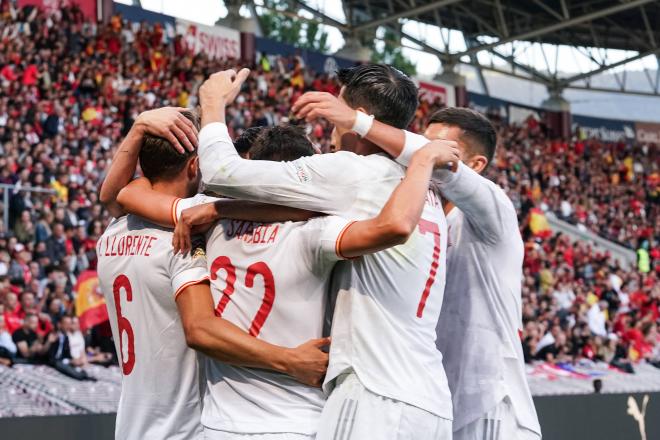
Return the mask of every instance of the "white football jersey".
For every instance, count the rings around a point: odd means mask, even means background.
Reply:
[[[439,201],[430,194],[418,228],[407,243],[354,261],[339,263],[333,273],[333,292],[338,296],[332,328],[332,341],[326,387],[343,371],[354,370],[365,387],[377,394],[414,405],[447,419],[452,419],[451,400],[442,363],[442,355],[435,347],[435,329],[442,303],[445,281],[446,221]],[[227,196],[291,206],[361,220],[377,215],[405,174],[405,168],[383,154],[360,156],[347,152],[310,156],[288,163],[244,160],[237,154],[224,124],[214,123],[204,127],[200,133],[200,167],[204,182],[210,189]]]
[[[337,241],[348,222],[340,218],[331,216],[313,219],[307,222],[260,224],[246,221],[222,220],[207,235],[207,253],[212,292],[216,306],[216,314],[230,321],[253,336],[273,344],[286,347],[295,347],[309,340],[322,337],[330,272],[339,257],[336,252]],[[284,374],[260,369],[237,367],[210,359],[205,364],[207,385],[202,418],[204,428],[243,433],[296,433],[314,435],[326,397],[320,389],[304,385]]]
[[[522,327],[522,302],[521,293],[524,246],[520,235],[516,211],[510,199],[498,185],[480,175],[460,162],[457,171],[438,170],[434,172],[442,194],[456,205],[447,216],[449,239],[447,258],[448,276],[445,299],[437,330],[439,348],[444,355],[444,364],[451,389],[454,408],[454,432],[494,410],[505,397],[509,398],[513,412],[520,426],[540,434],[540,426],[526,377],[520,334]],[[408,133],[407,138],[412,145],[410,152],[430,142],[425,137]]]
[[[208,280],[207,266],[205,256],[185,257],[172,254],[172,231],[162,228],[135,216],[130,215],[113,220],[97,243],[99,283],[106,301],[115,344],[123,375],[121,395],[117,414],[116,439],[156,440],[171,439],[187,440],[200,438],[202,434],[200,386],[197,355],[187,344],[175,300],[177,294],[187,287]]]

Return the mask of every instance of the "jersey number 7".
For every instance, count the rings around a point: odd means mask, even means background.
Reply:
[[[254,280],[257,275],[262,276],[264,283],[264,294],[262,303],[251,324],[249,331],[250,335],[257,337],[267,318],[272,308],[275,297],[275,284],[273,274],[265,262],[257,262],[247,267],[245,285],[248,289],[254,287]],[[219,318],[230,300],[230,296],[234,293],[236,278],[236,269],[229,257],[223,256],[219,256],[213,262],[211,268],[211,280],[216,280],[218,277],[218,271],[224,269],[226,273],[226,285],[222,292],[222,296],[215,310],[216,314]]]
[[[417,317],[422,318],[425,305],[436,276],[439,265],[439,260],[441,248],[440,241],[440,233],[438,224],[429,221],[422,218],[419,222],[418,226],[421,234],[432,233],[434,241],[433,258],[429,274],[417,310]]]

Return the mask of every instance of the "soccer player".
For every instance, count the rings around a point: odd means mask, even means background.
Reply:
[[[457,142],[461,153],[461,162],[455,172],[440,170],[435,173],[442,194],[449,201],[444,208],[449,226],[448,273],[446,296],[438,325],[438,348],[442,351],[454,405],[454,440],[531,440],[540,438],[540,427],[525,374],[523,354],[519,336],[522,326],[521,296],[523,251],[515,207],[501,188],[481,175],[492,160],[496,149],[496,133],[491,123],[480,113],[464,108],[446,108],[432,115],[424,137],[376,121],[365,136],[402,162],[430,139],[448,139]],[[333,96],[326,93],[309,93],[296,102],[294,109],[299,117],[312,119],[322,117],[339,126],[352,127],[356,118],[368,118],[365,114],[359,115]]]
[[[451,434],[451,400],[442,363],[442,356],[435,346],[435,330],[442,303],[445,279],[446,223],[439,199],[429,194],[417,229],[405,244],[354,261],[338,263],[333,274],[332,293],[337,296],[331,335],[330,360],[324,388],[332,392],[324,408],[317,439],[324,440],[339,435],[360,438],[394,439],[401,438],[431,439],[448,438]],[[233,146],[225,124],[225,110],[231,90],[238,90],[249,72],[245,69],[237,74],[231,71],[214,74],[200,89],[202,116],[199,149],[202,178],[209,189],[227,196],[279,204],[351,218],[366,219],[377,214],[403,176],[405,168],[381,153],[377,147],[348,130],[335,129],[332,141],[346,151],[306,157],[287,163],[241,159]],[[382,65],[362,65],[338,73],[343,85],[341,95],[352,107],[362,109],[397,127],[406,127],[413,118],[418,104],[417,89],[410,79],[395,69]],[[444,141],[449,147],[454,142]]]
[[[301,339],[321,337],[330,271],[338,259],[355,257],[406,241],[419,220],[428,188],[431,167],[445,157],[444,161],[457,160],[457,155],[442,144],[430,144],[418,153],[416,161],[379,215],[370,220],[350,222],[338,217],[319,217],[304,223],[285,223],[263,224],[241,221],[222,221],[209,233],[207,245],[213,292],[217,313],[259,338],[278,345],[297,345]],[[241,368],[210,360],[206,365],[207,389],[202,419],[207,439],[230,439],[259,434],[261,439],[313,438],[325,399],[320,390],[304,386],[283,375],[260,370]],[[289,126],[267,128],[249,153],[253,160],[290,160],[314,154],[313,147],[300,128]],[[163,205],[159,215],[146,205],[161,204],[163,198],[132,183],[119,194],[127,209],[164,223],[169,221],[169,208]],[[211,203],[189,209],[182,212],[198,211],[202,213],[200,217],[193,213],[189,218],[191,225],[204,224],[217,219],[217,212],[211,209],[213,219],[205,214]],[[204,202],[203,198],[179,200],[172,198],[168,201],[180,213],[186,205]],[[185,222],[181,221],[176,225],[179,230]]]
[[[202,431],[200,421],[201,408],[197,356],[190,345],[213,357],[234,364],[275,370],[291,375],[304,382],[317,383],[325,371],[328,356],[317,348],[318,341],[311,341],[293,349],[275,346],[253,337],[226,320],[215,317],[208,281],[206,258],[200,252],[187,257],[174,254],[171,243],[172,232],[134,216],[123,216],[110,224],[97,243],[99,282],[108,306],[114,339],[123,374],[122,389],[116,424],[116,439],[185,439],[200,438]],[[180,121],[178,109],[166,108],[141,114],[119,149],[107,179],[122,179],[130,165],[134,169],[138,154],[144,174],[152,179],[155,191],[177,197],[187,197],[196,193],[199,183],[197,154],[179,147],[183,153],[176,152],[171,141],[151,135],[168,130]],[[121,207],[113,203],[112,194],[116,194],[111,180],[100,193],[116,213]],[[227,204],[225,214],[246,209]]]

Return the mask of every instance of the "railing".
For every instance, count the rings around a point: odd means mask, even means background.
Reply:
[[[15,192],[13,193],[24,191],[37,193],[54,194],[57,192],[53,189],[43,188],[17,185],[13,184],[0,184],[0,188],[3,192],[3,223],[5,228],[9,228],[9,202],[10,192]]]
[[[625,268],[634,268],[636,264],[636,255],[634,251],[630,249],[603,238],[592,232],[587,230],[583,230],[578,227],[556,217],[554,213],[547,211],[546,215],[548,222],[553,230],[559,232],[566,234],[574,240],[578,240],[591,243],[594,247],[602,251],[608,251],[616,261],[617,258]]]

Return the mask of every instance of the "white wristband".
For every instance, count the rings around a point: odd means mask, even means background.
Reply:
[[[406,130],[404,131],[405,137],[405,142],[402,150],[399,156],[395,158],[396,162],[404,166],[408,166],[415,152],[420,149],[431,141],[427,138],[421,135],[410,132]]]
[[[365,137],[370,130],[373,124],[374,116],[372,115],[368,115],[360,111],[356,111],[356,118],[353,126],[351,130],[358,134],[361,137]]]

